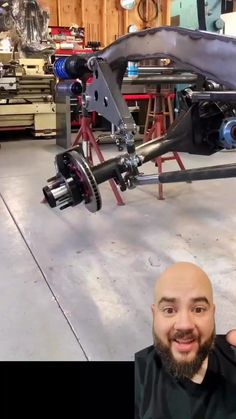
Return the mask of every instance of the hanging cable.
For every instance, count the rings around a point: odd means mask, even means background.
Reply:
[[[221,14],[229,13],[233,12],[233,1],[231,0],[222,0],[221,5]]]
[[[137,7],[138,14],[143,23],[148,23],[154,20],[158,17],[159,13],[158,1],[156,0],[149,0],[150,4],[151,4],[153,9],[154,9],[152,14],[149,15],[149,11],[145,8],[149,9],[148,6],[148,1],[146,0],[140,0]]]
[[[205,1],[203,0],[197,0],[197,8],[198,18],[199,30],[206,30],[206,24],[205,7]]]

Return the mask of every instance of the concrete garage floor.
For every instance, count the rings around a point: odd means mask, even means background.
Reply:
[[[0,153],[0,229],[1,233],[0,262],[0,360],[132,360],[135,352],[152,343],[151,325],[152,321],[150,308],[154,283],[159,274],[172,262],[182,260],[195,262],[204,268],[212,279],[215,291],[217,333],[223,333],[236,326],[236,179],[164,185],[165,201],[157,200],[157,185],[145,186],[123,193],[126,206],[117,206],[108,183],[101,185],[103,209],[95,214],[89,213],[83,205],[63,211],[52,209],[42,203],[42,188],[48,178],[54,175],[54,155],[61,150],[55,144],[55,140],[41,140],[2,142]],[[236,152],[219,152],[210,158],[197,156],[181,155],[187,168],[235,162]],[[106,157],[118,154],[116,146],[103,144],[101,149]],[[153,173],[155,168],[152,162],[143,166],[144,173]],[[176,162],[167,162],[164,170],[177,169]]]

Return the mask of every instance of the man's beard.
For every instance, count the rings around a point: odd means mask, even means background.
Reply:
[[[201,344],[199,337],[198,340],[199,348],[196,354],[194,359],[191,361],[177,361],[172,354],[170,347],[164,343],[162,341],[156,334],[153,329],[154,345],[157,353],[160,357],[164,367],[169,373],[177,378],[182,378],[186,377],[190,379],[198,372],[201,367],[203,362],[209,354],[214,345],[215,335],[215,327],[210,337],[205,343]],[[177,332],[178,336],[176,334],[174,338],[182,339],[185,337],[194,338],[191,333],[187,332]],[[173,338],[169,341],[171,342]]]

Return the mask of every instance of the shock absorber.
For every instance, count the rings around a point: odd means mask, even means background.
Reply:
[[[55,61],[54,66],[54,72],[55,76],[59,78],[64,80],[69,79],[75,79],[77,78],[82,79],[87,78],[91,76],[92,72],[88,67],[87,65],[87,61],[91,54],[87,54],[83,55],[81,54],[79,55],[75,55],[68,57],[61,57]]]

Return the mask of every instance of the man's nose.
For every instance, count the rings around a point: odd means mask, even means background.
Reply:
[[[183,311],[179,311],[177,314],[175,325],[175,329],[180,330],[191,330],[194,328],[194,324],[193,320],[192,313],[187,310],[181,310]]]

